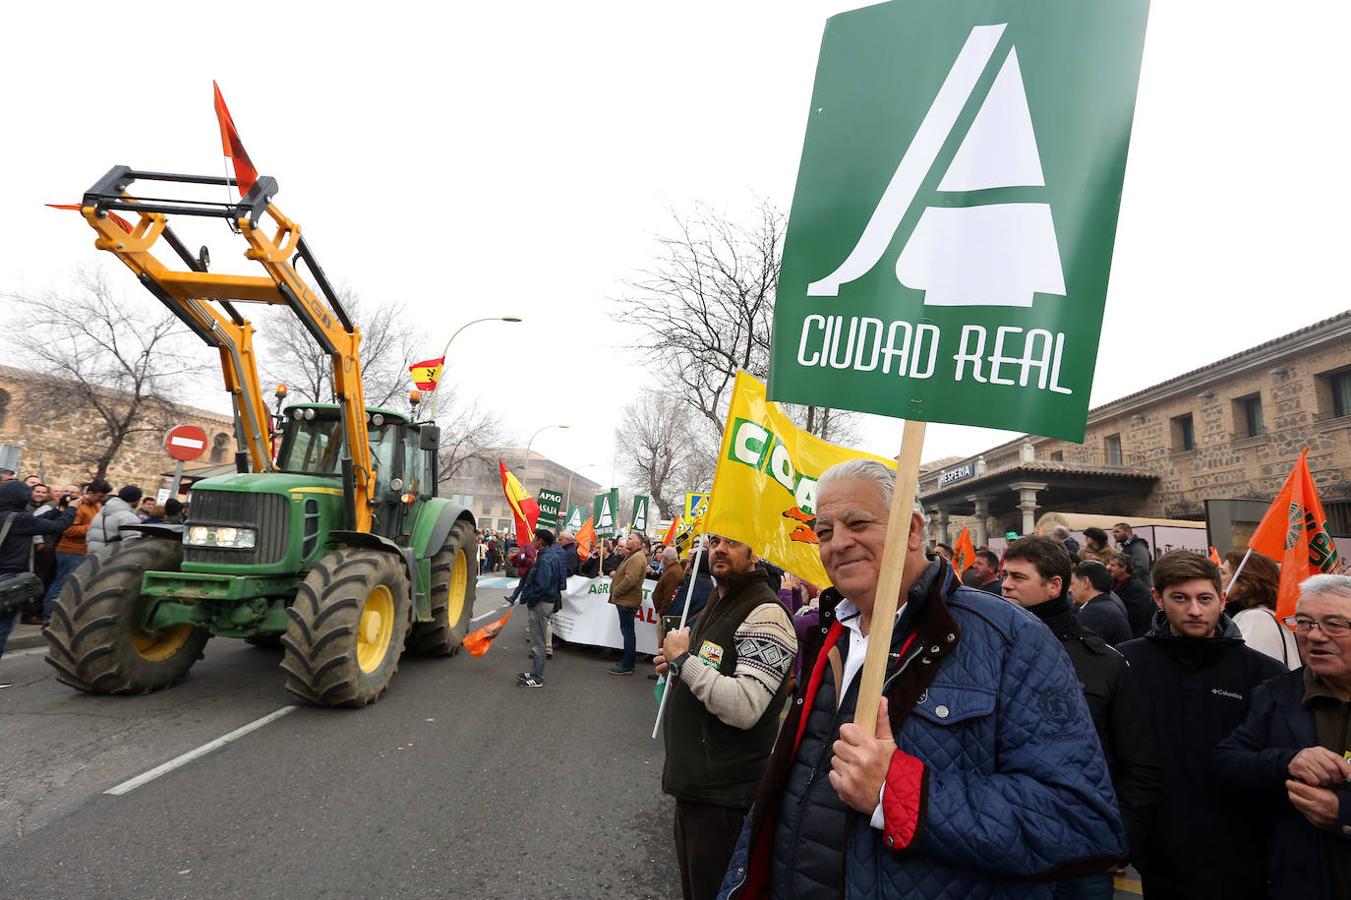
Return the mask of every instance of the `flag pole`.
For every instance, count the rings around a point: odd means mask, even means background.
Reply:
[[[911,529],[913,506],[918,484],[919,467],[926,426],[924,421],[905,420],[898,462],[896,482],[892,500],[880,572],[870,622],[867,648],[860,680],[854,722],[869,735],[873,734],[884,681],[900,593],[903,588],[903,572],[909,533]]]
[[[1253,551],[1250,546],[1246,552],[1239,565],[1236,569],[1227,586],[1224,593],[1227,596],[1238,579]]]
[[[686,627],[695,582],[699,573],[699,566],[704,549],[703,541],[704,531],[696,537],[691,539],[699,541],[691,566],[690,582],[688,586],[682,610],[680,623],[677,631]],[[674,677],[669,676],[660,703],[651,737],[655,740],[660,729],[667,700],[671,692],[671,686],[674,681]]]

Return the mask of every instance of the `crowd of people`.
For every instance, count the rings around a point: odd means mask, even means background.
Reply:
[[[52,617],[55,601],[66,581],[86,558],[120,541],[138,538],[139,532],[122,530],[127,525],[184,522],[186,511],[183,502],[171,497],[160,504],[136,485],[126,485],[114,493],[108,481],[96,480],[82,484],[48,485],[36,474],[19,479],[13,470],[0,467],[0,581],[31,572],[40,582],[40,595],[21,608],[0,612],[0,656],[16,623],[46,627]]]
[[[1015,539],[999,554],[985,547],[959,576],[946,546],[928,546],[922,507],[916,502],[904,552],[902,596],[893,626],[875,729],[854,725],[895,477],[884,465],[861,459],[836,466],[819,479],[815,528],[831,588],[820,593],[785,576],[781,587],[748,546],[710,534],[705,547],[713,588],[685,629],[665,628],[654,671],[669,680],[662,789],[675,799],[674,835],[684,897],[1112,897],[1115,874],[1133,864],[1148,898],[1351,898],[1351,576],[1321,574],[1303,582],[1296,614],[1276,621],[1279,566],[1267,559],[1230,557],[1221,564],[1189,550],[1155,555],[1127,524],[1086,533],[1083,547],[1067,532]]]

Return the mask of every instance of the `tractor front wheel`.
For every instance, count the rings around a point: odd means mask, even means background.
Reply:
[[[401,561],[391,553],[345,546],[326,554],[311,568],[288,611],[289,626],[281,641],[286,653],[281,665],[287,674],[286,690],[307,703],[324,706],[364,706],[376,700],[387,688],[396,671],[411,617],[408,581]]]
[[[474,552],[474,533],[470,524],[463,520],[455,523],[440,550],[430,561],[429,597],[432,621],[414,623],[408,642],[409,650],[421,654],[435,656],[450,656],[458,652],[462,645],[472,618],[476,591],[476,571],[471,571],[469,559],[476,559]]]
[[[187,624],[168,627],[158,632],[143,631],[147,600],[141,596],[142,575],[147,571],[178,571],[182,561],[182,544],[172,541],[147,537],[116,542],[107,550],[89,557],[67,580],[55,604],[50,625],[44,633],[50,645],[46,659],[57,671],[57,680],[83,691],[96,694],[125,694],[148,693],[176,683],[202,655],[202,650],[211,632]]]

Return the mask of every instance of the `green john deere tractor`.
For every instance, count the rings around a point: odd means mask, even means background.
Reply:
[[[191,489],[188,524],[131,527],[105,550],[87,559],[65,582],[47,631],[48,657],[61,682],[90,693],[143,693],[171,685],[184,676],[213,634],[283,647],[287,690],[306,703],[360,707],[377,699],[389,685],[404,650],[448,657],[459,650],[473,613],[477,567],[474,519],[468,510],[437,496],[439,427],[397,411],[364,407],[359,350],[360,336],[294,224],[271,203],[276,181],[260,177],[237,202],[169,201],[131,197],[126,190],[136,179],[227,187],[235,179],[139,172],[118,165],[86,192],[81,213],[100,235],[95,247],[115,253],[153,294],[220,355],[227,387],[233,396],[237,443],[236,473],[199,480]],[[287,305],[332,360],[335,403],[294,404],[273,420],[260,393],[252,346],[252,326],[237,310],[242,302]],[[224,217],[251,245],[245,257],[262,265],[262,276],[208,272],[208,252],[192,255],[168,226],[168,214]],[[187,268],[170,268],[150,251],[162,239]],[[275,234],[260,227],[265,216],[277,223]],[[140,216],[135,226],[116,212]],[[308,278],[294,267],[303,261]]]

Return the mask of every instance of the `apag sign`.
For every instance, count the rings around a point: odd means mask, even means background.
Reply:
[[[537,496],[537,501],[540,511],[538,523],[539,527],[546,527],[552,530],[558,530],[564,499],[563,494],[548,488],[541,488]]]
[[[832,17],[824,36],[777,294],[769,395],[772,399],[853,409],[917,420],[974,424],[1081,440],[1096,357],[1143,44],[1147,0],[1015,2],[1011,0],[897,0]]]

